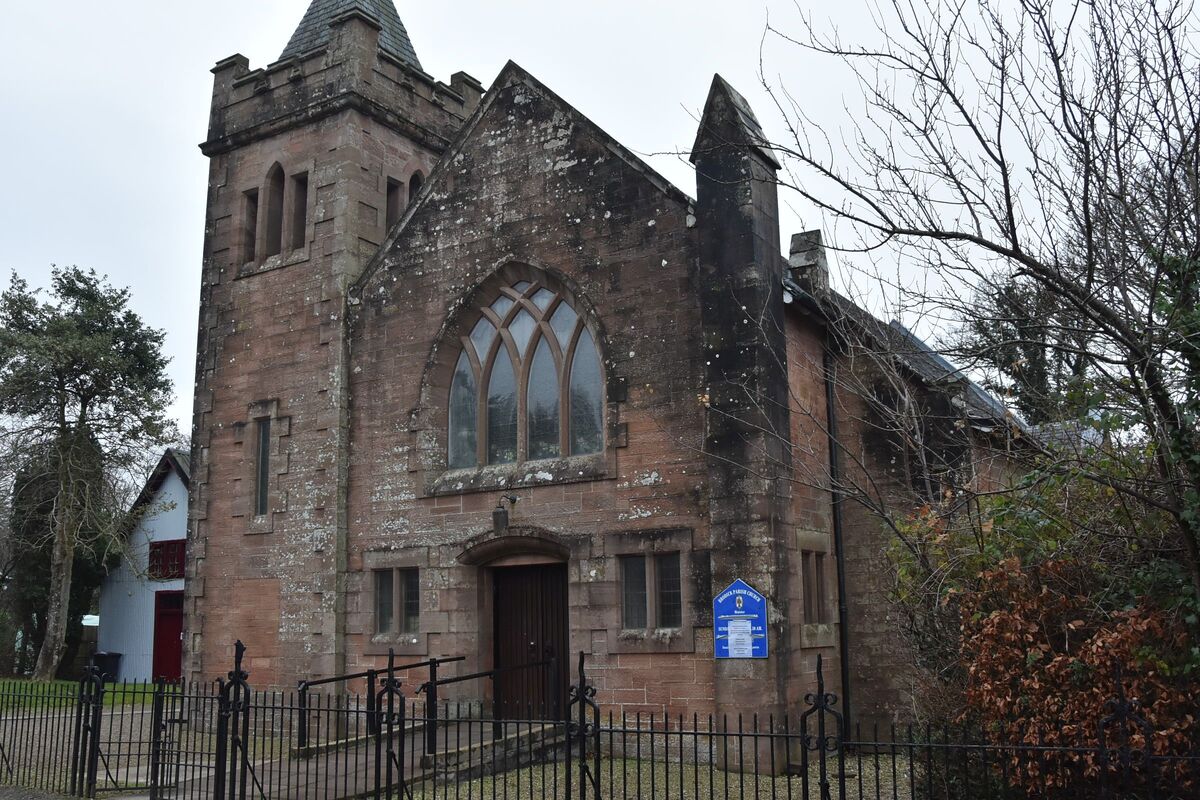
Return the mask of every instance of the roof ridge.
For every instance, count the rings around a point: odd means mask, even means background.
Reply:
[[[379,45],[381,50],[421,70],[421,65],[405,27],[392,0],[311,0],[310,5],[280,56],[280,60],[302,55],[327,44],[331,37],[330,25],[335,20],[348,12],[359,11],[376,20],[380,24]]]
[[[441,155],[429,174],[416,198],[412,200],[354,281],[349,291],[352,304],[360,301],[384,262],[392,246],[441,180],[448,166],[466,145],[502,90],[521,83],[572,113],[602,141],[608,145],[609,150],[647,180],[665,195],[689,207],[696,201],[664,177],[575,106],[564,99],[515,62],[509,60],[494,80],[478,105],[461,126],[454,140]]]

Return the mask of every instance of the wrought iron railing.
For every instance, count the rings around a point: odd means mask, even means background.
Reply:
[[[307,708],[311,690],[323,686],[333,686],[344,691],[352,683],[359,680],[364,681],[367,712],[367,734],[377,733],[378,719],[376,704],[380,689],[379,682],[381,675],[394,675],[398,672],[406,673],[412,670],[428,670],[431,679],[436,682],[439,666],[464,661],[464,656],[431,659],[396,665],[395,661],[396,655],[394,649],[389,649],[387,665],[383,670],[371,669],[354,673],[300,681],[297,690],[297,699],[302,709]],[[302,710],[299,722],[298,747],[307,748],[309,743],[308,739],[307,716]]]
[[[93,669],[78,686],[0,682],[0,783],[85,797],[141,790],[154,799],[280,800],[358,798],[479,798],[596,800],[614,798],[682,800],[769,798],[907,800],[1059,798],[1178,800],[1200,797],[1200,746],[1179,746],[1179,731],[1195,729],[1195,719],[1179,719],[1172,731],[1174,748],[1162,746],[1162,733],[1147,724],[1137,699],[1124,695],[1119,674],[1112,703],[1095,730],[1072,729],[1071,747],[1043,733],[982,731],[961,725],[847,725],[818,665],[815,689],[794,712],[772,715],[622,714],[603,708],[580,653],[562,712],[501,719],[478,702],[440,699],[436,688],[495,678],[495,670],[440,677],[432,664],[428,680],[405,685],[407,665],[394,663],[374,674],[323,679],[291,692],[255,690],[243,666],[245,648],[238,642],[233,670],[217,684],[115,684]],[[308,692],[311,687],[365,679],[369,692]],[[558,670],[549,660],[526,668]]]
[[[430,679],[417,688],[417,694],[425,695],[425,751],[428,756],[436,753],[440,714],[439,695],[441,687],[475,681],[488,681],[491,695],[493,738],[500,738],[505,717],[523,718],[519,711],[525,711],[523,719],[559,720],[561,716],[557,661],[555,657],[551,656],[544,660],[483,670],[465,674],[439,678],[436,666],[430,668]],[[511,675],[532,673],[544,677],[544,691],[534,691],[522,701],[504,703],[500,679]],[[518,714],[506,713],[512,711],[508,707],[516,708]]]

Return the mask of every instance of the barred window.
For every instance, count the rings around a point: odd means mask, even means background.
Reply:
[[[532,281],[522,280],[499,290],[462,341],[462,348],[453,373],[448,402],[448,466],[452,469],[599,453],[603,446],[603,379],[601,363],[595,341],[579,315],[562,294]]]
[[[680,567],[680,556],[678,552],[655,555],[655,569],[657,588],[657,623],[659,628],[676,628],[682,625],[682,601]]]
[[[154,580],[160,580],[179,579],[184,577],[185,565],[186,539],[181,539],[176,540],[154,541],[149,544],[148,573],[149,577]]]
[[[643,555],[621,557],[622,607],[622,627],[626,629],[643,629],[647,627],[648,616],[647,607],[646,564]]]

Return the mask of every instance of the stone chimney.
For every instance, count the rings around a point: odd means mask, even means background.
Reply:
[[[822,240],[821,230],[811,230],[794,234],[791,238],[788,263],[789,273],[793,280],[812,294],[817,296],[827,293],[829,289],[829,274],[826,253]]]

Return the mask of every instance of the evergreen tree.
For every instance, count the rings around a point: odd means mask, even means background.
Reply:
[[[8,289],[0,295],[0,412],[15,417],[31,451],[46,451],[41,478],[48,485],[32,493],[34,510],[44,508],[35,497],[42,492],[52,497],[44,538],[50,555],[45,604],[38,618],[36,635],[41,639],[33,677],[46,681],[53,678],[66,651],[72,592],[77,583],[76,565],[81,554],[107,553],[120,539],[122,514],[109,480],[138,466],[149,449],[161,446],[172,434],[165,412],[171,395],[162,348],[163,332],[148,327],[128,306],[129,291],[112,287],[94,272],[73,267],[53,269],[48,299],[14,274]]]
[[[15,627],[22,632],[22,641],[14,665],[15,671],[22,672],[32,668],[32,661],[44,642],[51,581],[52,536],[51,523],[56,493],[54,448],[44,447],[29,458],[14,478],[8,550],[11,562],[20,566],[11,573],[6,587],[8,605]],[[94,520],[87,530],[81,530],[74,558],[63,663],[71,663],[82,641],[82,616],[92,610],[98,589],[110,564],[116,558],[115,543],[106,533],[116,522],[97,526]],[[92,462],[87,475],[88,482],[100,487],[108,483],[98,447],[92,443],[91,452],[84,456]],[[113,490],[113,498],[104,504],[116,514],[122,508],[123,498]]]

